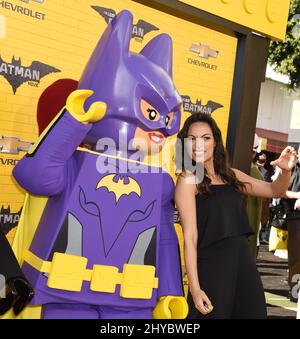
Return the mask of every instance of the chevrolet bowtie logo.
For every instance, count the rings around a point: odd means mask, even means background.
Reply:
[[[192,43],[189,50],[192,52],[197,53],[199,57],[203,58],[208,59],[211,57],[216,58],[218,57],[219,51],[213,50],[208,44],[196,43]]]
[[[23,141],[16,137],[10,137],[2,136],[0,139],[0,153],[11,154],[19,154],[20,151],[26,152],[29,150],[33,143]]]
[[[45,1],[43,0],[31,0],[39,3],[43,3]],[[29,3],[29,0],[21,0],[22,2]]]

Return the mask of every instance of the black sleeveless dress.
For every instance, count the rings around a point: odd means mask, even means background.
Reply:
[[[266,318],[266,307],[263,288],[259,275],[250,253],[247,236],[254,233],[249,223],[244,200],[239,192],[232,185],[210,185],[211,195],[196,195],[196,204],[198,235],[197,263],[198,275],[201,289],[206,293],[214,308],[210,314],[203,316],[195,307],[191,294],[188,295],[189,311],[188,319],[212,318],[221,318],[225,319],[236,318]]]
[[[219,185],[210,185],[211,194],[203,195],[196,195],[196,207],[198,231],[198,249],[204,248],[220,240],[235,236],[244,235],[248,236],[254,233],[249,223],[248,216],[246,210],[246,204],[241,195],[233,186],[226,184]]]

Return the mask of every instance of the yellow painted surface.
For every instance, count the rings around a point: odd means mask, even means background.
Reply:
[[[288,299],[282,296],[274,294],[267,292],[265,292],[266,303],[270,305],[280,307],[295,312],[295,318],[296,316],[297,308],[297,304],[292,302]]]
[[[236,23],[247,27],[257,32],[275,39],[283,40],[285,37],[290,0],[208,0],[177,0],[190,5]]]
[[[6,21],[4,16],[0,14],[0,39],[3,38],[5,38],[6,34]]]

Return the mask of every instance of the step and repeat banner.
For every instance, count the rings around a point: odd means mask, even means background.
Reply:
[[[8,1],[0,0],[0,209],[0,227],[12,242],[22,209],[24,193],[14,181],[11,174],[14,166],[36,140],[38,133],[36,118],[36,109],[38,100],[43,90],[58,79],[67,78],[78,80],[94,48],[106,26],[118,12],[126,8],[134,14],[134,25],[132,34],[131,51],[138,52],[155,36],[161,33],[167,33],[172,37],[174,45],[174,58],[173,69],[175,83],[183,100],[183,121],[189,116],[200,112],[212,115],[220,126],[225,141],[227,130],[237,41],[235,37],[226,35],[177,18],[142,5],[126,0],[13,0]]]

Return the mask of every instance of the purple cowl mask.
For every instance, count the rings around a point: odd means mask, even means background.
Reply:
[[[117,15],[107,27],[88,62],[78,85],[78,89],[90,89],[95,92],[85,103],[85,110],[95,101],[104,101],[107,105],[107,112],[102,120],[94,124],[87,136],[86,141],[94,146],[100,138],[112,138],[119,148],[119,135],[126,136],[128,142],[134,138],[137,127],[147,132],[156,131],[167,137],[178,132],[180,125],[180,118],[181,98],[174,85],[172,78],[172,41],[169,35],[161,34],[152,39],[142,50],[139,54],[130,52],[129,47],[132,34],[133,18],[131,13],[125,10]],[[141,102],[142,98],[160,113],[160,120],[154,121],[147,120],[141,110]],[[166,126],[166,117],[169,112],[173,112],[173,120]]]

